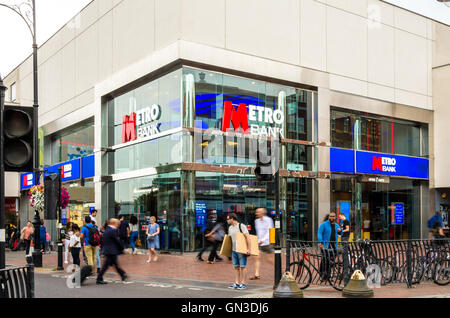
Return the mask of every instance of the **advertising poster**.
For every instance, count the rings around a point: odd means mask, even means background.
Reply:
[[[206,203],[202,202],[197,202],[196,205],[196,226],[198,227],[202,227],[206,225],[207,210],[207,206]]]

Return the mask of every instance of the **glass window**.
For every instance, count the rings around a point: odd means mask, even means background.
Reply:
[[[76,128],[65,131],[58,135],[52,137],[52,164],[63,162],[91,155],[94,153],[95,144],[94,129],[93,121],[89,123],[82,125]]]
[[[425,151],[428,147],[428,138],[421,138],[421,132],[423,136],[427,135],[428,125],[400,120],[394,120],[368,114],[362,115],[332,110],[331,115],[331,130],[332,146],[336,147],[369,151],[393,154],[415,156],[426,156]]]
[[[162,250],[181,250],[181,215],[180,172],[160,174],[161,175],[133,179],[123,180],[115,182],[115,216],[122,215],[129,221],[131,215],[137,216],[139,227],[139,237],[145,249],[147,244],[146,235],[146,228],[149,223],[149,219],[152,215],[156,218],[161,230],[160,239],[160,245]]]
[[[16,83],[13,83],[10,87],[10,101],[12,102],[16,102],[17,97],[16,94]]]

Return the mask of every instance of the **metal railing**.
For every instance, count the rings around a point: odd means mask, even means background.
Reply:
[[[13,266],[5,268],[0,270],[0,298],[34,298],[34,267],[32,264],[27,266]]]
[[[450,239],[440,240],[414,240],[392,241],[366,241],[342,242],[331,244],[326,244],[322,248],[320,242],[312,242],[288,240],[286,252],[286,270],[291,272],[303,290],[312,285],[330,285],[339,291],[344,288],[355,270],[361,270],[371,284],[386,285],[396,283],[405,283],[409,288],[424,281],[431,281],[439,285],[447,285],[450,281]]]

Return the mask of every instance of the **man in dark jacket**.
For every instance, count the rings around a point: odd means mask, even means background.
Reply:
[[[102,240],[102,252],[105,256],[105,260],[103,265],[97,277],[97,284],[108,284],[103,281],[103,276],[109,266],[114,266],[124,282],[127,277],[126,273],[119,267],[118,262],[118,255],[123,254],[124,252],[124,247],[119,237],[118,226],[119,228],[120,221],[117,219],[111,218],[108,226],[105,230]]]

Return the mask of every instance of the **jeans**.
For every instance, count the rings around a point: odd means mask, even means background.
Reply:
[[[137,231],[135,232],[131,232],[130,237],[130,242],[133,252],[136,248],[136,245],[135,244],[137,240],[138,236],[138,232]]]

